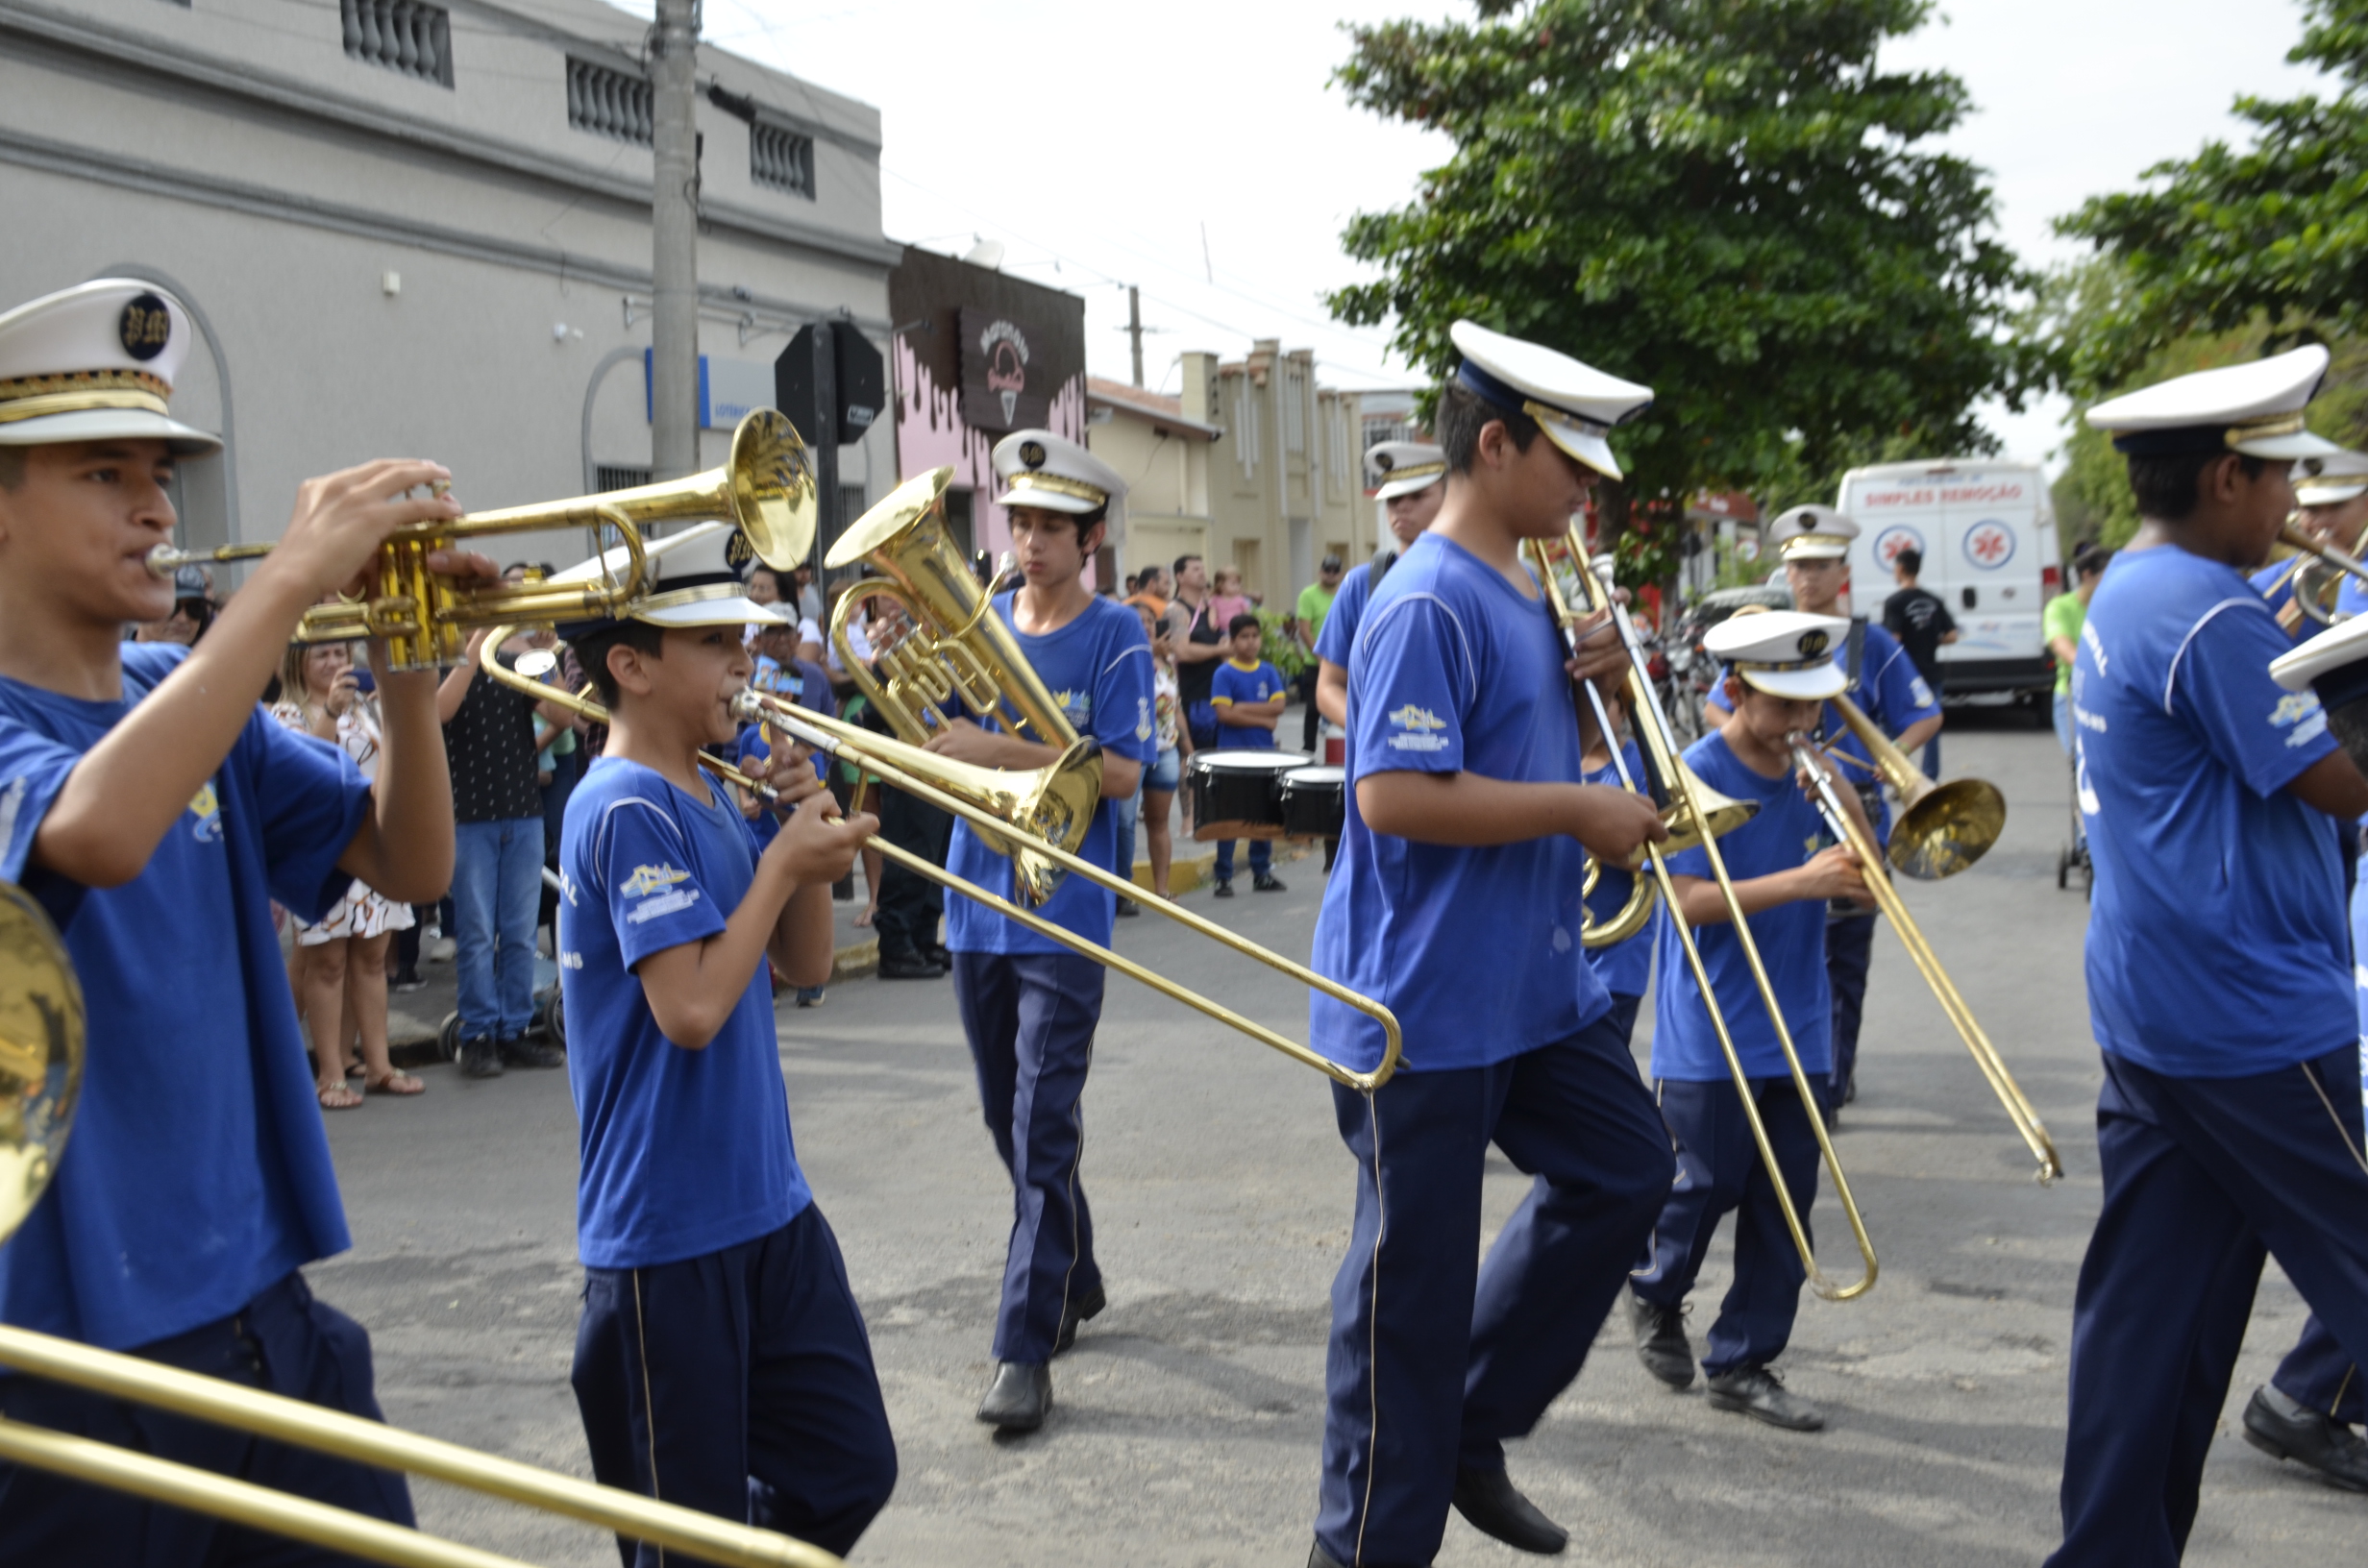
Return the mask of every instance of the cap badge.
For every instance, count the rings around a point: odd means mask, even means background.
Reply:
[[[119,320],[119,338],[124,351],[135,359],[144,362],[157,357],[168,344],[172,327],[170,310],[164,301],[154,292],[143,292],[125,305]]]
[[[1373,459],[1375,467],[1382,473],[1389,473],[1394,466],[1394,460],[1388,453],[1380,453],[1375,454]]]
[[[1830,645],[1830,636],[1822,629],[1811,629],[1800,636],[1797,644],[1800,656],[1804,658],[1814,658],[1825,653]]]
[[[726,543],[725,550],[726,564],[734,573],[745,576],[755,557],[753,547],[743,530],[733,527]]]
[[[1031,470],[1041,468],[1047,460],[1047,450],[1041,443],[1031,440],[1022,444],[1019,450],[1019,455],[1023,463]]]

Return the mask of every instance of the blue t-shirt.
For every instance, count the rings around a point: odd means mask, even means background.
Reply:
[[[1894,739],[1911,726],[1941,712],[1938,702],[1904,648],[1881,625],[1864,624],[1858,685],[1847,694],[1886,736]],[[1821,717],[1820,735],[1832,749],[1859,760],[1837,765],[1842,783],[1855,786],[1873,778],[1870,753],[1844,723],[1838,710],[1828,703]],[[1864,791],[1868,815],[1879,844],[1887,845],[1890,815],[1887,796]],[[1838,641],[1833,662],[1846,673],[1849,665],[1847,637]],[[1713,688],[1708,700],[1721,711],[1730,711],[1722,683]]]
[[[2103,1049],[2172,1077],[2211,1078],[2260,1074],[2334,1050],[2355,1038],[2339,834],[2331,819],[2284,792],[2290,781],[2336,747],[2317,697],[2280,689],[2266,667],[2293,645],[2258,594],[2236,571],[2169,545],[2117,554],[2094,594],[2081,637],[2072,694],[2079,764],[2078,792],[2095,871],[2085,965],[2094,1036]]]
[[[1654,921],[1649,921],[1633,936],[1609,947],[1587,949],[1587,959],[1610,994],[1616,996],[1640,997],[1645,993],[1652,972]],[[1591,919],[1607,921],[1616,917],[1626,903],[1638,874],[1609,864],[1603,866],[1593,894],[1585,900]],[[1640,790],[1644,787],[1642,764],[1634,741],[1621,743],[1629,777]],[[1623,785],[1618,770],[1608,761],[1603,768],[1587,772],[1584,782],[1622,789]]]
[[[1316,649],[1319,657],[1346,670],[1355,639],[1371,593],[1371,569],[1369,563],[1350,570],[1344,576],[1319,633]]]
[[[344,898],[352,879],[335,867],[369,809],[369,785],[336,746],[287,730],[258,708],[215,772],[130,883],[87,890],[29,864],[37,831],[76,763],[187,655],[179,646],[125,645],[122,701],[86,701],[0,677],[0,876],[22,883],[59,919],[86,1005],[87,1062],[72,1135],[48,1191],[0,1256],[0,1314],[9,1323],[113,1349],[135,1348],[230,1315],[290,1270],[351,1245],[270,906],[275,898],[303,919],[318,919]]]
[[[1798,868],[1830,844],[1821,816],[1802,793],[1790,769],[1770,780],[1738,759],[1721,733],[1713,732],[1686,749],[1685,761],[1710,788],[1760,806],[1754,818],[1716,841],[1732,880],[1737,883]],[[1830,991],[1825,964],[1826,903],[1813,899],[1788,902],[1748,917],[1750,929],[1804,1067],[1813,1078],[1831,1071]],[[1726,1082],[1733,1077],[1677,935],[1665,917],[1657,922],[1656,956],[1659,982],[1651,1068],[1654,1078],[1686,1082]],[[1785,1077],[1789,1071],[1764,999],[1732,922],[1694,927],[1695,941],[1748,1077]],[[1697,846],[1668,858],[1671,874],[1711,879],[1708,851]]]
[[[1285,683],[1272,663],[1262,661],[1246,669],[1232,657],[1221,662],[1212,678],[1211,701],[1219,719],[1218,747],[1223,749],[1274,748],[1274,731],[1252,725],[1232,725],[1225,721],[1234,703],[1262,703],[1285,692]]]
[[[743,726],[733,747],[733,759],[745,772],[752,761],[769,759],[771,750],[764,739],[764,729],[761,724],[752,723]],[[747,819],[760,853],[777,837],[782,823],[770,807],[760,807],[755,815]],[[812,765],[818,778],[826,781],[826,754],[818,752],[813,755]]]
[[[1356,781],[1380,772],[1470,772],[1505,781],[1574,783],[1582,774],[1581,742],[1559,633],[1541,601],[1527,598],[1487,563],[1438,534],[1424,534],[1391,572],[1370,602],[1348,667],[1353,691],[1345,829],[1314,935],[1314,968],[1392,1009],[1402,1026],[1407,1072],[1484,1066],[1571,1037],[1609,1010],[1610,998],[1580,949],[1584,849],[1563,836],[1473,849],[1422,843],[1370,832],[1358,812]],[[1315,1048],[1362,1071],[1376,1066],[1385,1046],[1379,1023],[1320,992],[1310,1003]]]
[[[1106,754],[1147,765],[1156,759],[1152,660],[1139,616],[1132,606],[1097,596],[1075,619],[1048,635],[1026,634],[1012,625],[1012,593],[993,601],[1024,654],[1079,735],[1096,739]],[[1059,952],[1067,949],[965,896],[948,898],[948,948],[957,952],[1014,953]],[[1079,877],[1067,876],[1050,899],[1032,913],[1106,946],[1114,929],[1115,894]],[[1011,898],[1013,881],[1009,860],[984,845],[966,820],[954,821],[948,869],[992,893]],[[1119,835],[1108,798],[1098,803],[1077,854],[1099,868],[1114,869]],[[987,719],[988,728],[1002,728],[999,720]]]
[[[560,851],[563,887],[556,936],[569,1030],[567,1069],[580,1121],[579,1241],[582,1262],[601,1269],[649,1266],[710,1253],[776,1231],[804,1210],[812,1197],[795,1158],[766,965],[758,964],[724,1026],[702,1050],[677,1046],[660,1031],[633,968],[650,955],[718,934],[752,886],[758,852],[750,827],[719,787],[708,798],[694,797],[643,765],[605,756],[595,761],[567,805]]]

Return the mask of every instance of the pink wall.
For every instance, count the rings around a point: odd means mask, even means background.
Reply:
[[[1008,522],[1002,509],[991,502],[996,490],[990,456],[997,436],[971,429],[959,419],[959,387],[940,389],[901,337],[895,340],[892,366],[897,395],[897,445],[900,479],[941,465],[951,465],[955,471],[954,485],[974,491],[974,547],[997,556],[1009,548]],[[1054,433],[1085,444],[1085,382],[1082,375],[1064,384],[1050,401],[1049,427]],[[1087,581],[1092,585],[1092,568],[1089,562]]]

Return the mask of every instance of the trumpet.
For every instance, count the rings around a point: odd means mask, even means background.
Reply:
[[[12,1326],[0,1326],[0,1361],[22,1372],[372,1466],[427,1477],[565,1516],[704,1561],[752,1568],[843,1568],[838,1556],[789,1537],[412,1433],[309,1404]],[[68,955],[39,906],[13,886],[0,882],[0,1240],[28,1217],[55,1173],[70,1130],[86,1062],[85,1005]],[[0,1458],[399,1568],[528,1568],[517,1561],[205,1470],[0,1417]]]
[[[427,669],[457,661],[469,631],[493,625],[599,618],[619,613],[643,588],[646,527],[666,523],[726,518],[738,527],[766,565],[786,571],[807,555],[819,514],[813,469],[804,445],[785,415],[759,408],[739,423],[728,463],[696,476],[634,488],[402,526],[386,539],[369,569],[370,587],[363,597],[312,607],[301,620],[294,642],[325,642],[383,638],[394,670]],[[428,555],[466,540],[577,527],[614,529],[622,540],[624,573],[616,576],[604,553],[598,581],[477,587],[428,570]],[[191,551],[159,546],[146,556],[150,572],[168,577],[183,565],[253,559],[270,553],[267,543]]]
[[[1032,773],[962,765],[916,747],[903,747],[854,725],[802,707],[777,696],[744,689],[731,703],[735,717],[844,762],[971,822],[974,828],[1050,866],[1129,897],[1140,890],[1029,828],[1029,821],[1075,822],[1080,835],[1098,796],[1098,752],[1091,773],[1070,762],[1073,748],[1053,764]],[[1370,1072],[1352,1069],[1226,1007],[876,835],[865,845],[916,874],[983,905],[1078,954],[1088,957],[1354,1090],[1369,1092],[1388,1081],[1403,1060],[1398,1021],[1385,1006],[1163,899],[1147,899],[1142,905],[1369,1016],[1381,1025],[1385,1038],[1384,1057]],[[479,655],[482,673],[506,686],[568,708],[595,723],[607,723],[606,709],[589,698],[501,666],[495,656],[508,627],[487,636]],[[703,753],[700,763],[715,775],[769,800],[776,792],[729,765]],[[1074,786],[1091,775],[1097,796],[1085,796]],[[1030,819],[1028,801],[1048,801],[1042,816]],[[1015,853],[1015,876],[1026,874]]]
[[[2316,541],[2290,521],[2282,527],[2279,542],[2296,552],[2291,566],[2266,589],[2264,598],[2290,584],[2293,603],[2302,616],[2323,628],[2343,619],[2334,612],[2343,576],[2349,576],[2368,584],[2368,568],[2351,552]],[[2361,541],[2355,540],[2354,551],[2361,549]]]
[[[1816,1106],[1821,1102],[1807,1075],[1717,845],[1716,804],[1727,798],[1711,791],[1685,767],[1672,726],[1661,707],[1633,627],[1616,609],[1607,585],[1593,569],[1574,572],[1591,610],[1610,610],[1629,658],[1628,692],[1642,746],[1670,793],[1668,822],[1684,825],[1704,850],[1786,1059],[1791,1078],[1853,1235],[1865,1270],[1860,1280],[1838,1286],[1821,1270],[1806,1229],[1785,1183],[1774,1175],[1780,1168],[1742,1064],[1690,925],[1685,920],[1663,845],[1646,844],[1646,860],[1734,1078],[1748,1126],[1813,1291],[1825,1300],[1845,1301],[1864,1294],[1876,1282],[1880,1265],[1869,1235]],[[1542,586],[1558,622],[1568,635],[1579,612],[1564,594],[1562,576],[1548,572]],[[1562,543],[1563,552],[1582,562],[1587,558],[1574,527]]]
[[[1838,842],[1848,845],[1858,857],[1862,876],[2038,1164],[2037,1182],[2047,1186],[2062,1174],[2060,1157],[2036,1111],[1976,1019],[1884,870],[1884,859],[1843,804],[1827,771],[1817,764],[1824,753],[1798,733],[1789,738],[1796,763],[1814,783],[1820,812]],[[1905,809],[1893,826],[1889,861],[1912,875],[1924,875],[1911,867],[1941,864],[1949,869],[1930,874],[1946,875],[1970,864],[1995,838],[1997,825],[1962,864],[1952,864],[1957,837],[1963,828],[1963,815],[1948,807],[1940,792],[1982,781],[1962,780],[1936,790],[1845,696],[1833,698],[1852,729],[1877,753],[1878,767],[1894,758],[1896,766],[1884,770],[1887,780],[1901,767],[1925,787],[1913,799],[1919,805],[1942,804],[1943,810]],[[1902,844],[1920,835],[1933,840],[1931,845]],[[1996,822],[2003,822],[2003,797],[1996,799]],[[1982,785],[1991,797],[1999,795],[1993,786]],[[1901,789],[1903,806],[1910,802],[1909,791]]]

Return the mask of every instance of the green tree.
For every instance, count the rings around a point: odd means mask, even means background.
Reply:
[[[2096,198],[2056,225],[2060,233],[2089,240],[2122,268],[2119,285],[2067,348],[2074,391],[2134,382],[2141,369],[2179,341],[2200,334],[2251,334],[2265,351],[2368,331],[2368,0],[2304,0],[2306,35],[2287,59],[2330,72],[2341,86],[2331,97],[2309,93],[2287,101],[2238,98],[2234,112],[2254,127],[2253,145],[2240,152],[2215,140],[2191,159],[2167,161],[2145,171],[2151,189]]]
[[[1966,113],[1967,92],[1953,75],[1879,70],[1879,47],[1925,19],[1929,0],[1478,0],[1475,21],[1353,27],[1351,57],[1335,78],[1358,107],[1446,134],[1455,149],[1405,208],[1352,218],[1344,244],[1381,276],[1330,296],[1335,314],[1361,325],[1394,320],[1396,349],[1411,362],[1442,373],[1453,361],[1447,328],[1460,316],[1556,347],[1656,389],[1654,408],[1613,438],[1630,481],[1611,494],[1606,520],[1620,529],[1629,499],[1680,498],[1705,486],[1757,490],[1769,480],[1838,474],[1855,453],[1894,443],[1933,455],[1995,450],[1968,409],[1992,393],[2017,406],[2046,363],[2002,335],[2015,291],[2031,282],[1993,233],[1993,202],[1983,172],[1931,145]]]

